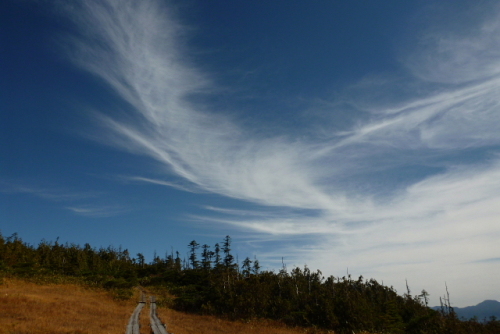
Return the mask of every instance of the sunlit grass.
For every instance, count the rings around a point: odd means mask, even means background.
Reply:
[[[130,316],[136,304],[135,298],[127,301],[117,301],[107,291],[88,289],[75,284],[56,284],[42,285],[15,279],[5,279],[0,288],[0,334],[19,334],[23,333],[42,334],[85,334],[124,333]]]
[[[77,284],[39,284],[17,279],[4,279],[0,287],[0,334],[104,334],[125,333],[127,323],[139,299],[140,293],[138,289],[132,299],[125,301],[119,301],[108,292],[98,289],[89,289]],[[266,320],[240,321],[230,321],[211,316],[205,316],[183,313],[164,307],[160,307],[157,312],[162,321],[166,323],[168,332],[178,334],[258,334],[297,334],[301,333],[318,334],[335,333],[311,328],[289,328],[278,322]],[[150,333],[149,320],[149,303],[141,313],[140,321],[142,334]]]

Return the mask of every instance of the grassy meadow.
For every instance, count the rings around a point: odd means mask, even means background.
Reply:
[[[0,334],[121,334],[125,333],[127,323],[136,305],[140,292],[136,290],[134,296],[128,300],[119,300],[108,291],[101,289],[91,289],[75,283],[43,284],[21,279],[4,278],[0,287]],[[180,312],[161,306],[158,310],[159,317],[167,324],[169,333],[182,334],[193,334],[197,333],[216,334],[228,333],[239,334],[288,334],[311,333],[334,333],[321,330],[289,328],[276,321],[231,321],[223,320],[214,316],[202,316]],[[141,334],[150,333],[149,322],[149,307],[145,306],[141,314]]]
[[[0,334],[19,334],[23,333],[40,334],[95,334],[99,333],[124,334],[129,317],[135,306],[135,301],[131,299],[127,301],[117,300],[106,291],[102,290],[85,288],[77,284],[52,284],[44,285],[17,279],[4,279],[0,289]]]
[[[36,246],[25,243],[17,234],[4,238],[0,233],[0,333],[123,333],[143,289],[156,296],[160,319],[167,323],[169,332],[177,334],[192,333],[314,333],[359,334],[363,333],[426,334],[500,334],[500,321],[493,319],[485,323],[472,320],[463,321],[457,317],[445,295],[441,311],[428,308],[428,294],[424,289],[418,294],[412,294],[410,288],[401,295],[393,288],[379,283],[374,279],[324,276],[320,270],[312,271],[307,267],[288,270],[285,265],[278,271],[262,271],[258,259],[245,258],[240,264],[231,253],[231,238],[227,235],[221,244],[200,246],[194,239],[188,246],[189,259],[182,259],[179,252],[172,252],[163,258],[156,256],[149,264],[140,252],[133,258],[127,249],[108,247],[95,248],[88,244],[83,245],[42,241]],[[149,333],[149,310],[146,306],[141,316],[142,334]]]

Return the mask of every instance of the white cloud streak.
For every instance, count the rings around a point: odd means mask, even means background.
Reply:
[[[102,114],[98,120],[111,132],[114,145],[154,159],[169,169],[169,174],[183,178],[202,190],[271,207],[312,210],[315,214],[305,215],[283,211],[273,215],[266,211],[254,214],[221,208],[207,208],[219,214],[218,218],[191,216],[266,234],[281,235],[317,234],[329,242],[318,244],[322,251],[336,252],[322,261],[334,258],[337,264],[355,263],[359,268],[375,273],[374,265],[395,268],[391,277],[399,277],[412,268],[424,268],[440,271],[439,284],[446,273],[439,269],[446,262],[453,274],[465,263],[495,257],[500,251],[493,235],[500,236],[500,228],[495,217],[500,217],[500,158],[491,154],[488,161],[472,161],[462,154],[467,150],[491,150],[500,144],[500,22],[498,13],[465,38],[442,31],[433,31],[426,43],[418,46],[405,64],[422,84],[426,82],[439,83],[439,90],[424,97],[416,95],[389,107],[362,107],[371,117],[354,127],[335,134],[329,142],[296,139],[291,135],[271,137],[257,137],[239,125],[238,121],[192,102],[191,96],[213,92],[214,83],[186,59],[186,49],[181,40],[183,28],[171,15],[168,8],[158,1],[88,1],[68,11],[81,28],[82,36],[70,40],[76,51],[73,56],[76,63],[106,81],[133,109],[133,116],[123,117]],[[416,180],[409,186],[396,184],[389,195],[377,198],[370,192],[356,191],[361,175],[364,182],[374,181],[372,172],[395,169],[409,164],[433,164],[441,167],[441,173]],[[177,187],[175,183],[137,176],[135,180]],[[315,260],[318,252],[314,251],[308,260],[322,267]]]
[[[27,194],[35,196],[44,199],[52,201],[63,201],[84,200],[97,197],[100,193],[92,192],[74,192],[63,189],[58,189],[28,185],[23,184],[16,182],[0,181],[0,191],[6,193],[10,193]]]
[[[180,190],[195,193],[201,193],[202,191],[192,186],[189,186],[175,183],[162,180],[145,177],[137,176],[123,176],[122,179],[132,181],[147,183],[165,186]]]
[[[123,214],[129,211],[128,209],[125,209],[119,206],[105,206],[87,205],[82,206],[74,206],[65,208],[79,215],[95,218],[109,217],[118,215]]]
[[[91,217],[110,217],[125,213],[125,212],[130,211],[118,205],[107,205],[103,204],[102,193],[96,192],[77,192],[60,189],[50,188],[3,181],[0,181],[0,192],[12,194],[27,194],[50,202],[69,203],[70,206],[65,208],[76,214]],[[99,205],[94,203],[99,201]],[[90,202],[95,204],[88,204]]]

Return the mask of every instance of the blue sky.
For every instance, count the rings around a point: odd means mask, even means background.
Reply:
[[[212,245],[231,234],[235,253],[241,258],[256,255],[267,269],[280,268],[282,256],[288,267],[307,265],[326,274],[372,277],[404,293],[406,278],[415,295],[425,288],[431,295],[431,304],[437,304],[447,282],[454,306],[474,305],[485,299],[500,299],[500,219],[500,6],[494,1],[286,1],[96,1],[53,1],[4,1],[0,6],[0,229],[5,236],[17,232],[27,242],[36,244],[42,239],[128,248],[132,253],[143,252],[148,258],[175,249],[185,253],[191,240]]]

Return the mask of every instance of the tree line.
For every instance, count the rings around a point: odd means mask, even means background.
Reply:
[[[5,238],[0,232],[0,274],[27,278],[52,277],[73,277],[87,285],[109,289],[118,298],[130,298],[132,287],[139,285],[165,291],[176,297],[166,303],[175,309],[187,312],[215,315],[230,319],[245,319],[264,318],[278,320],[292,326],[314,327],[333,330],[337,333],[350,333],[362,331],[379,333],[500,333],[500,322],[493,318],[485,322],[474,320],[458,319],[449,302],[449,298],[444,298],[440,312],[428,308],[428,294],[424,289],[420,294],[412,295],[408,286],[406,293],[400,295],[391,287],[384,286],[373,279],[353,278],[349,275],[343,277],[325,276],[319,271],[312,271],[307,267],[288,270],[285,265],[278,271],[262,271],[258,260],[247,257],[239,264],[231,252],[231,237],[227,236],[213,247],[193,241],[188,244],[188,258],[181,258],[180,253],[172,250],[163,257],[155,254],[151,262],[146,262],[144,255],[139,253],[133,258],[127,249],[111,247],[95,249],[87,243],[83,247],[75,244],[43,241],[35,246],[26,243],[16,234]]]

